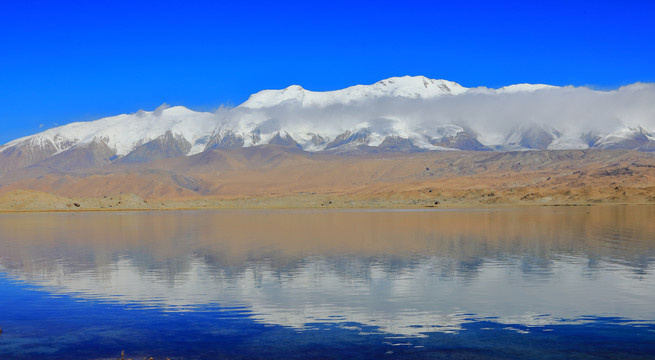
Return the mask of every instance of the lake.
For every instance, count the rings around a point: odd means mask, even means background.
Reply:
[[[215,359],[362,359],[381,358],[396,359],[655,359],[655,206],[592,206],[588,207],[537,207],[473,210],[235,210],[0,214],[0,353],[3,359],[119,359],[123,350],[126,358]]]

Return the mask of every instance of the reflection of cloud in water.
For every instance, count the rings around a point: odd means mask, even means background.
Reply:
[[[139,260],[126,256],[119,257],[102,269],[89,269],[72,273],[67,270],[69,264],[59,262],[56,267],[44,272],[27,274],[15,269],[7,271],[23,280],[45,287],[47,291],[71,295],[78,298],[122,302],[129,306],[162,308],[171,311],[192,311],[204,305],[245,306],[256,321],[309,330],[316,323],[354,323],[375,327],[382,332],[412,336],[427,332],[457,332],[464,323],[488,319],[494,322],[538,327],[566,323],[584,322],[584,316],[619,317],[636,320],[654,320],[655,316],[651,301],[655,287],[655,276],[651,271],[637,278],[629,268],[610,262],[596,263],[595,277],[589,277],[586,269],[588,260],[580,257],[559,258],[548,262],[547,271],[526,274],[524,268],[533,258],[517,256],[494,260],[474,261],[475,276],[470,276],[465,268],[459,277],[459,270],[443,271],[453,268],[452,259],[435,257],[414,258],[406,264],[387,258],[333,258],[317,256],[307,257],[286,270],[281,270],[264,261],[248,262],[240,271],[209,264],[201,256],[189,255],[182,267],[145,269],[137,264]]]
[[[384,332],[411,335],[434,331],[457,331],[467,322],[487,319],[508,325],[544,326],[566,322],[580,322],[586,316],[614,316],[634,320],[655,320],[652,300],[655,296],[655,221],[655,207],[525,208],[510,210],[398,212],[332,211],[225,211],[140,213],[8,214],[0,216],[0,268],[19,279],[45,287],[49,291],[81,298],[120,302],[136,307],[151,307],[175,311],[192,311],[205,305],[242,306],[259,322],[306,329],[324,321],[349,326],[373,326]]]

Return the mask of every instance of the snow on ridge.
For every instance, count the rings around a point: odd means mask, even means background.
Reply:
[[[18,144],[29,139],[32,145],[41,146],[45,143],[52,143],[59,152],[66,150],[71,147],[90,143],[97,139],[106,139],[109,147],[116,150],[117,155],[122,156],[128,154],[138,145],[153,140],[169,131],[177,135],[182,135],[192,144],[204,135],[210,135],[216,126],[217,120],[214,114],[202,112],[196,112],[182,106],[177,106],[153,111],[145,111],[141,110],[133,114],[125,114],[113,116],[87,122],[77,122],[46,130],[40,133],[14,140],[6,144],[7,148]],[[71,146],[65,147],[57,146],[64,141]]]
[[[0,148],[1,151],[27,140],[40,147],[49,142],[60,152],[77,145],[87,144],[97,139],[107,139],[107,145],[116,150],[118,156],[126,155],[138,145],[153,140],[169,131],[185,137],[193,146],[190,154],[202,151],[202,139],[209,138],[220,125],[221,118],[214,114],[193,111],[182,106],[169,107],[161,106],[153,111],[139,111],[133,114],[124,114],[104,118],[93,121],[72,123],[11,141]],[[243,110],[258,110],[283,104],[300,105],[304,108],[320,108],[336,104],[350,104],[354,102],[385,97],[393,97],[415,99],[424,99],[465,94],[471,90],[451,81],[430,79],[423,76],[404,76],[385,79],[370,85],[357,85],[339,90],[320,92],[308,91],[297,85],[293,85],[281,90],[263,90],[253,95],[236,109]],[[266,114],[248,114],[244,112],[232,115],[231,130],[247,138],[249,133],[257,128],[262,122],[267,121]],[[309,144],[312,125],[302,126],[306,131],[289,130],[292,137],[302,143]],[[499,89],[497,92],[533,91],[538,88],[549,87],[545,85],[536,85],[522,84]],[[335,129],[330,125],[329,134],[322,134],[332,138],[347,129]],[[246,141],[246,146],[255,145],[260,142]],[[273,137],[273,133],[263,134],[265,138]],[[317,150],[321,147],[306,146]]]
[[[650,133],[646,129],[639,125],[628,125],[630,126],[616,128],[615,130],[609,133],[599,136],[598,140],[597,140],[595,145],[599,147],[608,147],[626,140],[631,140],[654,141],[655,137]]]
[[[521,92],[527,92],[531,93],[537,91],[547,89],[555,89],[560,88],[552,85],[540,84],[530,84],[524,83],[522,84],[517,84],[506,86],[500,88],[495,90],[496,93],[501,94],[513,94]]]
[[[307,90],[298,85],[292,85],[282,90],[263,90],[252,95],[238,108],[259,109],[277,106],[285,103],[305,107],[325,107],[336,104],[349,104],[384,97],[396,97],[414,99],[426,99],[460,95],[469,93],[498,94],[514,94],[523,92],[532,93],[536,91],[547,89],[558,89],[562,87],[543,84],[520,84],[505,86],[498,89],[491,89],[483,87],[473,88],[467,88],[455,82],[441,79],[431,79],[424,76],[403,76],[401,77],[393,77],[379,81],[371,85],[357,85],[333,91],[317,92]]]
[[[306,151],[322,151],[332,141],[349,131],[353,133],[366,132],[365,144],[379,146],[390,136],[410,140],[414,146],[424,149],[442,149],[440,139],[451,138],[447,141],[466,141],[454,138],[460,133],[486,146],[517,144],[523,141],[523,131],[518,131],[523,124],[541,124],[542,139],[553,138],[548,149],[588,148],[591,143],[584,137],[593,130],[600,140],[614,135],[613,142],[629,138],[635,131],[625,129],[632,121],[653,129],[655,108],[649,100],[655,88],[652,84],[629,86],[610,92],[596,92],[584,87],[562,87],[540,84],[518,84],[495,89],[481,87],[467,88],[451,81],[430,79],[423,76],[402,76],[382,80],[370,85],[356,85],[344,89],[324,92],[313,92],[296,85],[280,90],[264,90],[252,95],[248,100],[236,108],[217,113],[197,112],[181,106],[161,106],[153,111],[145,111],[108,117],[93,121],[73,123],[14,140],[0,147],[1,152],[12,146],[28,141],[35,146],[54,148],[59,152],[101,139],[120,156],[126,155],[136,148],[169,132],[183,137],[192,145],[186,156],[202,152],[213,137],[228,136],[239,138],[239,143],[246,147],[265,144],[279,133],[281,137],[288,135]],[[644,130],[650,140],[654,136]],[[512,96],[520,92],[526,96]]]
[[[254,94],[245,102],[238,107],[242,108],[257,109],[275,106],[288,102],[306,107],[324,107],[336,104],[348,104],[368,99],[373,99],[382,97],[427,98],[465,93],[467,89],[452,81],[430,79],[423,76],[404,76],[402,77],[394,77],[380,81],[371,85],[356,85],[344,89],[321,92],[316,92],[304,89],[300,86],[293,85],[281,90],[264,90]]]

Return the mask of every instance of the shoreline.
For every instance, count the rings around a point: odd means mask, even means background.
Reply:
[[[177,211],[216,210],[384,210],[427,210],[450,209],[493,209],[531,207],[573,207],[596,206],[640,206],[655,205],[655,200],[652,195],[653,189],[645,189],[649,197],[639,196],[623,199],[618,199],[606,196],[591,197],[586,199],[556,199],[550,196],[532,197],[528,199],[522,192],[515,194],[513,199],[503,196],[469,198],[457,197],[440,197],[441,201],[418,196],[412,197],[406,194],[366,195],[362,194],[344,195],[293,195],[271,196],[251,196],[227,199],[215,198],[152,200],[144,200],[132,194],[123,194],[105,199],[95,198],[72,198],[31,191],[21,190],[2,197],[0,203],[0,214],[57,212],[59,213],[95,212]],[[117,205],[111,205],[108,201],[113,201]]]

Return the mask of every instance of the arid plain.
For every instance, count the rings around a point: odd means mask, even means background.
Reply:
[[[311,153],[287,146],[266,145],[249,148],[213,150],[194,155],[134,164],[118,164],[81,170],[38,166],[29,167],[0,176],[0,211],[54,211],[221,208],[381,208],[478,207],[528,205],[651,204],[655,203],[655,156],[651,153],[623,150],[575,150],[507,152],[433,151],[414,153],[383,152],[352,154]]]

